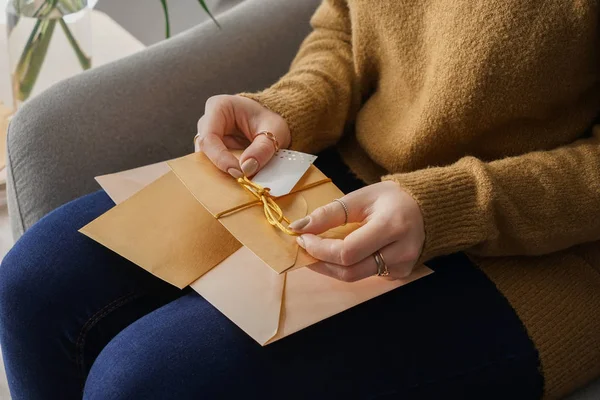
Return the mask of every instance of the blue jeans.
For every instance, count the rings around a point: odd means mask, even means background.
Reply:
[[[543,384],[537,352],[514,311],[488,278],[461,253],[437,259],[427,264],[437,272],[319,323],[271,345],[261,347],[195,292],[173,288],[76,231],[114,205],[104,192],[98,192],[64,205],[41,220],[18,241],[0,267],[0,340],[13,399],[196,399],[200,398],[321,399],[532,399],[541,397]]]

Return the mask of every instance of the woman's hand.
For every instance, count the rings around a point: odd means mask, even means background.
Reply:
[[[265,135],[256,135],[262,131],[268,131],[274,134],[281,148],[288,148],[290,141],[290,132],[286,121],[279,115],[267,109],[257,102],[240,96],[220,95],[208,99],[205,106],[205,113],[198,122],[198,136],[195,143],[196,151],[201,151],[220,169],[236,178],[242,176],[242,171],[247,176],[253,176],[270,160],[275,151],[274,142]],[[232,149],[245,149],[239,160],[229,151]]]
[[[362,188],[341,198],[348,211],[348,222],[362,222],[362,226],[343,239],[324,239],[315,235],[344,224],[346,216],[343,206],[338,202],[333,202],[317,209],[308,216],[291,224],[290,228],[302,234],[297,241],[309,254],[324,262],[315,264],[312,269],[318,272],[343,281],[351,282],[363,279],[376,274],[378,268],[372,253],[380,251],[390,272],[389,277],[395,279],[408,277],[420,255],[425,239],[423,216],[416,201],[395,182],[386,181]]]

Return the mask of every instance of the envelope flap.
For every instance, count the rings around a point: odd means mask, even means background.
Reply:
[[[183,288],[218,264],[241,246],[239,242],[201,206],[173,173],[169,172],[129,198],[83,227],[80,232],[91,238],[162,279],[178,287]]]
[[[262,207],[257,206],[218,219],[232,235],[275,271],[281,273],[294,266],[299,249],[295,237],[287,235],[266,222]],[[285,215],[294,220],[307,215],[307,204],[303,196],[299,194],[278,201]]]
[[[280,327],[280,317],[283,307],[283,295],[287,274],[276,274],[271,270],[246,247],[242,247],[216,267],[190,285],[216,308],[248,334],[263,345],[276,335]]]
[[[116,173],[99,176],[95,178],[100,185],[116,204],[123,202],[148,185],[169,172],[172,172],[166,161]]]
[[[282,272],[294,266],[299,248],[294,238],[273,227],[266,222],[263,208],[259,205],[242,210],[220,217],[219,222],[239,241],[278,273]],[[176,160],[170,161],[169,165],[193,196],[215,217],[218,213],[255,200],[256,198],[243,189],[237,182],[228,175],[221,172],[201,153],[196,153]],[[286,216],[292,220],[301,218],[307,214],[307,202],[301,194],[280,199],[278,203]]]
[[[216,168],[208,158],[203,153],[195,153],[184,157],[169,161],[168,163],[170,167],[193,195],[213,216],[242,204],[257,200],[254,196],[242,189],[235,179]]]
[[[295,266],[312,264],[315,260],[299,249],[295,237],[285,234],[267,223],[262,206],[258,205],[221,216],[218,220],[233,236],[274,270],[281,273]],[[195,198],[214,216],[238,206],[256,201],[255,197],[242,188],[233,178],[217,169],[207,157],[199,152],[169,162],[169,166]],[[276,199],[284,214],[291,221],[304,217],[316,208],[344,195],[333,183],[329,182],[300,191],[304,187],[328,178],[318,168],[311,166],[290,193]]]

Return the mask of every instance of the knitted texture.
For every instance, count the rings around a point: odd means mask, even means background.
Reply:
[[[569,368],[565,365],[589,349],[585,359],[600,364],[599,343],[585,335],[600,337],[599,257],[576,246],[585,242],[600,248],[600,129],[590,129],[600,109],[599,10],[596,0],[547,0],[541,4],[521,1],[426,0],[417,2],[356,0],[325,0],[312,18],[313,32],[305,39],[287,75],[264,92],[243,94],[285,117],[292,133],[292,149],[316,153],[336,143],[346,163],[359,178],[371,183],[381,179],[396,181],[418,201],[424,217],[426,238],[421,261],[461,250],[477,258],[483,267],[488,259],[506,267],[483,268],[512,302],[539,348],[549,397],[567,392],[600,373],[596,368]],[[567,341],[561,338],[573,329],[579,333]],[[538,313],[548,319],[540,328]],[[555,259],[548,255],[558,252],[563,255]]]

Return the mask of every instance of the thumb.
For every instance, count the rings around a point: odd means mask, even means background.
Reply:
[[[257,173],[272,158],[280,144],[280,143],[276,136],[270,131],[262,131],[254,135],[252,141],[240,157],[240,165],[245,176],[250,177]]]

